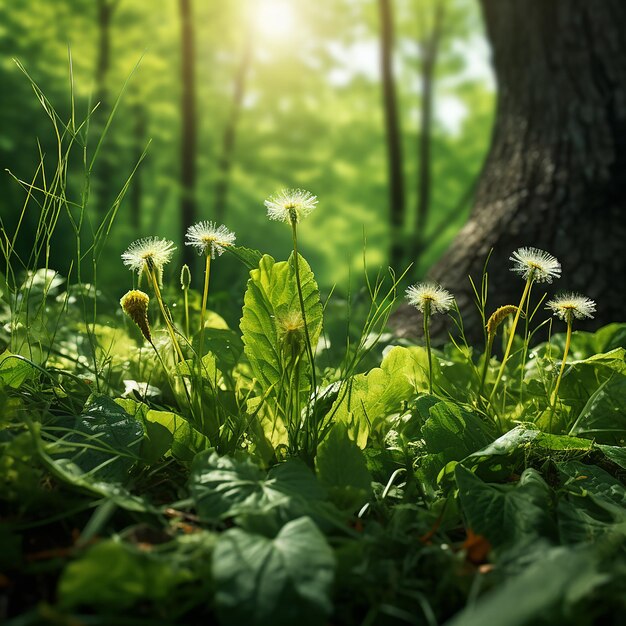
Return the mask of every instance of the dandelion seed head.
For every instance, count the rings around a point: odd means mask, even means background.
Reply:
[[[267,209],[267,214],[270,219],[285,222],[289,224],[296,224],[309,215],[316,207],[318,202],[317,197],[307,191],[299,189],[285,189],[268,198],[264,203]]]
[[[121,256],[124,263],[130,270],[138,273],[140,283],[144,271],[150,271],[154,269],[156,273],[158,282],[160,286],[162,285],[163,273],[163,266],[169,262],[176,248],[172,241],[155,237],[149,237],[134,241]]]
[[[142,291],[138,290],[130,290],[120,299],[120,304],[123,310],[139,328],[146,339],[151,342],[152,340],[150,327],[147,314],[150,297]]]
[[[185,245],[192,246],[197,249],[198,254],[210,255],[213,259],[217,254],[222,255],[225,248],[233,245],[236,239],[235,233],[231,232],[226,226],[217,224],[210,221],[202,221],[188,228],[186,235]]]
[[[522,247],[515,251],[509,259],[514,262],[511,270],[527,280],[532,276],[533,280],[538,283],[543,282],[551,283],[554,278],[559,278],[561,274],[561,266],[558,260],[552,255],[542,250],[532,247]]]
[[[409,287],[406,291],[406,296],[409,303],[417,308],[420,312],[424,313],[427,308],[430,313],[445,313],[451,308],[454,302],[454,298],[452,294],[442,287],[434,283],[419,283]]]
[[[551,310],[555,316],[565,321],[571,321],[572,318],[580,319],[593,318],[593,314],[596,310],[596,302],[582,295],[574,293],[567,293],[558,296],[547,302],[546,308]]]

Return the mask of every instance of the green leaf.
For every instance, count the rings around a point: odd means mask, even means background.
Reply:
[[[336,423],[322,443],[319,445],[315,462],[318,475],[322,484],[327,488],[331,499],[340,509],[354,511],[364,504],[370,498],[372,491],[372,480],[363,451],[350,438],[344,424]]]
[[[517,485],[488,484],[460,465],[456,465],[455,473],[461,503],[469,527],[476,533],[484,536],[496,549],[503,549],[514,545],[518,548],[541,538],[553,538],[556,529],[550,514],[552,498],[551,491],[538,472],[532,469],[525,470]]]
[[[238,529],[230,529],[219,538],[213,557],[213,572],[216,588],[215,600],[220,621],[225,626],[239,626],[243,624],[254,626],[292,626],[297,623],[306,626],[321,626],[327,623],[327,618],[332,609],[330,594],[334,576],[335,562],[333,553],[325,538],[309,518],[304,517],[287,523],[273,540]]]
[[[144,404],[131,399],[117,399],[116,402],[143,424],[146,436],[142,444],[141,453],[142,458],[148,463],[153,463],[163,456],[171,456],[183,462],[191,462],[198,453],[210,448],[209,440],[181,416],[169,411],[161,411],[150,409]]]
[[[239,246],[228,246],[225,250],[234,256],[250,270],[257,269],[263,255],[257,250]]]
[[[544,555],[530,563],[519,575],[510,578],[498,587],[485,595],[446,623],[447,626],[528,626],[532,624],[555,624],[592,623],[592,621],[577,622],[573,621],[574,615],[570,612],[581,597],[592,596],[598,587],[607,584],[610,580],[610,575],[599,566],[598,560],[590,548],[564,548],[560,547],[548,550]]]
[[[159,548],[159,552],[143,550],[119,540],[105,540],[92,547],[82,556],[68,565],[64,570],[59,583],[59,596],[61,606],[68,608],[85,606],[96,607],[103,612],[120,612],[140,602],[150,601],[175,604],[173,595],[177,587],[194,580],[198,574],[194,570],[197,562],[211,558],[214,539],[209,533],[199,533],[193,540],[193,545],[187,540],[174,541]]]
[[[33,377],[37,371],[32,365],[21,356],[13,354],[7,350],[0,355],[0,386],[5,385],[12,388],[17,389],[27,380]]]
[[[420,365],[415,353],[407,348],[397,346],[392,348],[382,361],[380,368],[375,368],[364,374],[357,375],[345,383],[331,412],[336,420],[345,423],[352,439],[362,448],[366,446],[370,431],[390,414],[399,410],[403,401],[408,401],[415,393],[415,372],[420,370]]]
[[[240,325],[243,335],[244,350],[254,373],[264,393],[271,389],[272,396],[276,396],[280,391],[281,384],[285,384],[284,376],[287,369],[287,359],[284,346],[281,340],[281,323],[292,315],[299,315],[301,311],[295,277],[294,255],[286,262],[276,262],[271,256],[263,255],[258,268],[251,271],[244,300],[243,314]],[[312,272],[305,259],[299,256],[300,274],[306,318],[311,345],[314,351],[321,333],[323,312],[319,291]],[[299,379],[288,383],[294,385],[301,394],[308,394],[311,385],[307,374],[309,364],[299,368]],[[301,344],[301,354],[304,354],[304,343]]]
[[[214,521],[247,513],[254,513],[278,508],[287,519],[299,516],[308,511],[312,502],[323,499],[326,495],[315,476],[305,464],[295,459],[290,460],[274,468],[265,476],[263,471],[248,458],[243,461],[238,461],[226,456],[221,457],[215,452],[207,451],[198,455],[193,462],[189,481],[191,494],[195,501],[198,513],[203,520]]]
[[[614,373],[611,377],[600,385],[590,396],[586,402],[571,430],[571,434],[578,435],[582,434],[594,438],[602,443],[613,444],[618,444],[623,441],[626,436],[626,375]]]
[[[79,466],[82,471],[102,481],[124,483],[128,476],[128,472],[137,459],[144,434],[142,425],[109,397],[93,395],[85,407],[83,414],[76,419],[73,433],[67,440],[73,443],[72,453],[65,456],[65,460]]]
[[[626,469],[626,448],[618,446],[613,446],[598,444],[596,447],[600,449],[612,462],[620,466],[621,468]]]

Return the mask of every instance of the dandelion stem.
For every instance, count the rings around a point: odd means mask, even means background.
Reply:
[[[149,275],[151,279],[156,298],[159,304],[161,312],[172,341],[175,350],[180,361],[185,361],[174,330],[163,302],[161,293],[154,267],[149,267]]]
[[[432,354],[430,337],[429,332],[430,308],[430,303],[426,302],[424,309],[424,333],[426,344],[428,360],[429,372],[429,393],[432,394],[433,392],[433,382],[432,359]]]
[[[206,308],[208,296],[211,264],[211,254],[207,252],[206,256],[205,275],[203,295],[201,308],[200,327],[200,333],[199,350],[200,358],[202,358],[205,323]]]
[[[484,355],[484,361],[481,375],[481,379],[478,397],[482,396],[485,384],[490,362],[493,344],[494,339],[495,335],[489,335]]]
[[[307,353],[310,362],[312,377],[313,393],[315,396],[317,387],[316,378],[314,358],[308,327],[300,277],[298,248],[297,237],[297,222],[293,219],[291,220],[292,230],[292,234],[294,253],[294,264],[297,288],[300,306],[302,315]]]
[[[189,287],[183,288],[184,296],[185,322],[185,333],[188,340],[190,336],[189,315],[188,289]]]
[[[558,399],[558,393],[560,385],[565,368],[571,342],[572,330],[572,315],[570,312],[567,317],[567,331],[563,357],[559,373],[556,382],[555,387],[552,393],[550,418],[549,423],[549,433],[552,434],[552,420],[555,412]]]
[[[511,328],[507,345],[497,377],[491,392],[490,401],[493,397],[504,372],[504,370],[510,354],[514,339],[517,325],[525,302],[530,290],[533,280],[533,273],[532,270],[528,276],[524,290],[514,318]]]

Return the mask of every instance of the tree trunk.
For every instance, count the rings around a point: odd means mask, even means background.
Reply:
[[[435,5],[432,30],[426,34],[420,43],[422,61],[421,67],[422,100],[420,133],[418,147],[419,161],[417,205],[416,209],[414,230],[410,252],[410,258],[416,267],[425,246],[425,232],[430,212],[432,175],[431,170],[432,116],[434,96],[435,72],[443,26],[443,14],[444,8],[443,1],[439,0]]]
[[[180,213],[181,241],[184,241],[186,231],[196,220],[196,159],[197,145],[196,141],[197,131],[195,84],[195,51],[192,0],[179,0],[179,5],[181,20],[181,53],[182,99],[181,103],[182,115],[181,152],[181,196]],[[191,247],[182,245],[182,262],[192,267],[194,258]]]
[[[139,101],[134,104],[132,111],[134,119],[133,131],[134,155],[135,153],[134,164],[139,162],[144,152],[147,140],[147,128],[146,113],[144,105]],[[141,224],[141,206],[143,191],[142,168],[138,168],[131,181],[130,201],[131,225],[136,235],[140,234]]]
[[[99,138],[104,131],[109,112],[108,77],[111,65],[111,25],[113,17],[120,0],[97,0],[98,50],[97,48],[95,75],[95,102],[98,106],[94,113],[91,121],[96,139],[94,145],[98,143]],[[97,218],[102,219],[110,207],[113,198],[111,194],[112,186],[112,169],[109,155],[106,150],[101,150],[95,188],[96,194],[95,202]]]
[[[222,152],[218,164],[218,177],[215,192],[215,218],[218,223],[223,223],[226,215],[231,168],[236,139],[237,127],[245,93],[246,82],[252,59],[254,33],[250,27],[246,36],[243,54],[239,64],[235,78],[232,105],[229,118],[225,127],[222,144]]]
[[[466,276],[480,277],[482,267],[490,248],[494,249],[489,269],[490,308],[519,301],[522,283],[509,269],[508,255],[519,246],[532,246],[547,250],[562,261],[563,275],[550,290],[575,290],[597,300],[598,310],[595,320],[579,327],[593,328],[606,323],[626,319],[626,295],[622,287],[626,270],[626,256],[623,251],[626,227],[626,2],[617,0],[481,0],[499,88],[497,116],[491,147],[477,190],[473,216],[429,275],[455,293],[470,335],[482,335]]]
[[[397,102],[395,82],[393,67],[393,56],[394,34],[391,0],[379,0],[381,56],[381,72],[388,158],[389,216],[391,241],[389,257],[389,262],[392,268],[400,271],[403,263],[404,250],[403,241],[403,230],[406,209],[405,200],[402,145],[400,125],[397,110]]]

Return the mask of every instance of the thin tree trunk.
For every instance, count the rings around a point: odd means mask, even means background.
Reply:
[[[245,39],[244,50],[235,77],[231,112],[223,134],[221,155],[218,162],[218,177],[215,192],[215,216],[218,223],[223,223],[227,212],[227,208],[230,174],[235,146],[238,123],[246,90],[246,83],[253,56],[253,33],[250,27]]]
[[[419,160],[417,204],[415,218],[415,223],[411,249],[411,260],[416,267],[425,245],[425,233],[430,212],[431,198],[432,172],[431,152],[432,138],[433,107],[435,84],[435,73],[439,49],[443,28],[444,7],[443,0],[438,0],[434,10],[432,29],[422,40],[420,44],[422,58],[421,71],[422,96],[421,119],[419,142],[418,146]]]
[[[400,271],[404,260],[403,231],[406,210],[405,199],[402,143],[400,123],[398,112],[395,80],[393,68],[393,55],[394,37],[393,16],[391,0],[379,0],[381,57],[381,70],[388,162],[389,214],[391,241],[389,257],[389,261],[392,268]]]
[[[92,118],[93,135],[96,137],[95,144],[104,130],[109,113],[109,102],[108,79],[111,66],[111,25],[114,14],[119,4],[119,0],[97,0],[98,49],[96,58],[95,79],[95,101],[98,106]],[[109,192],[111,185],[112,170],[107,152],[103,149],[100,154],[96,186],[96,212],[99,218],[103,217],[110,207],[111,194]]]
[[[147,139],[146,116],[145,108],[141,102],[136,102],[132,110],[134,119],[133,135],[134,151],[135,154],[134,163],[138,163],[141,158],[144,151]],[[132,180],[130,194],[131,225],[136,235],[139,234],[141,225],[141,208],[143,189],[142,172],[142,168],[138,168],[134,175]]]
[[[195,50],[192,0],[179,0],[179,5],[181,21],[181,58],[182,92],[181,108],[182,112],[181,155],[181,196],[180,213],[181,241],[184,241],[185,234],[188,227],[196,221],[196,161],[197,145],[196,141],[197,131],[196,105],[195,66]],[[192,266],[194,259],[191,248],[187,246],[182,246],[182,262]]]

